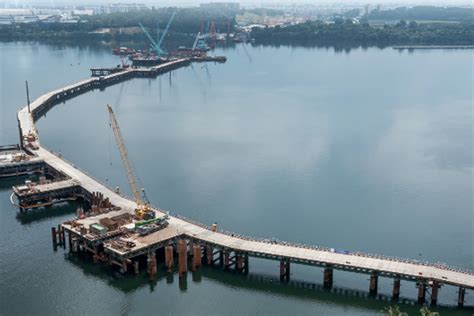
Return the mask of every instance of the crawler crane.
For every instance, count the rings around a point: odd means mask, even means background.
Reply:
[[[155,218],[155,213],[151,207],[147,197],[144,189],[141,190],[139,189],[137,180],[133,172],[123,140],[119,126],[112,108],[109,104],[107,106],[109,113],[110,120],[110,124],[114,133],[115,139],[118,146],[122,162],[126,172],[128,183],[131,189],[133,196],[135,203],[136,201],[137,207],[135,210],[135,214],[138,219],[143,219],[147,220]]]

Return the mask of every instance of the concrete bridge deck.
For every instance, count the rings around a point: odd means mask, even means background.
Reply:
[[[260,257],[278,260],[286,260],[290,262],[347,270],[364,273],[376,273],[380,275],[452,285],[465,289],[474,289],[474,273],[447,267],[442,267],[432,264],[425,264],[382,257],[376,257],[358,253],[351,253],[345,254],[333,252],[326,248],[301,246],[288,243],[276,243],[266,240],[259,240],[223,232],[215,232],[204,226],[172,215],[169,221],[169,227],[164,230],[153,233],[147,236],[135,238],[134,254],[138,254],[141,250],[146,251],[151,247],[167,240],[179,237],[185,237],[199,243],[221,249],[227,249],[250,256]],[[40,145],[35,125],[35,112],[56,96],[64,91],[73,91],[101,79],[91,78],[79,83],[45,94],[34,101],[30,106],[30,111],[27,106],[18,112],[18,118],[21,136],[34,132],[37,149],[27,149],[47,164],[74,180],[85,190],[89,192],[101,192],[113,204],[122,210],[83,219],[76,221],[86,227],[97,222],[100,218],[134,212],[136,203],[118,194],[85,172]],[[24,148],[28,148],[30,142],[25,136],[22,140]],[[76,229],[69,225],[62,225],[71,232]],[[126,72],[121,72],[106,77],[121,76]],[[167,67],[166,63],[153,68]],[[126,255],[126,252],[116,252],[117,254]],[[126,70],[130,72],[135,70]]]

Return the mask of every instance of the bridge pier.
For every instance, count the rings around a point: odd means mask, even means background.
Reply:
[[[462,307],[464,306],[465,290],[464,288],[460,287],[458,293],[458,307]]]
[[[157,269],[156,256],[154,251],[148,253],[147,263],[147,267],[150,281],[151,280],[154,279],[156,275],[157,271]],[[137,266],[135,269],[136,269],[139,267]]]
[[[70,232],[68,232],[68,238],[69,252],[73,252],[73,245],[72,236]]]
[[[127,273],[128,269],[126,260],[123,260],[121,263],[120,273],[121,272],[123,274]]]
[[[171,272],[173,267],[174,260],[173,255],[173,246],[171,245],[165,247],[165,266],[168,272]]]
[[[398,276],[396,277],[395,277],[393,285],[392,300],[397,301],[399,299],[400,293],[400,282],[401,284],[400,277]]]
[[[369,287],[369,295],[372,296],[376,296],[378,291],[378,277],[377,272],[373,271],[370,276]]]
[[[221,250],[219,252],[219,263],[221,267],[224,267],[224,252],[225,251]]]
[[[52,233],[52,238],[53,248],[56,249],[57,247],[57,242],[58,240],[57,236],[56,227],[53,226],[51,229]]]
[[[99,255],[98,248],[97,246],[93,246],[93,263],[98,263],[99,261]]]
[[[419,304],[423,304],[425,301],[426,289],[426,285],[424,280],[420,280],[418,284],[418,302]]]
[[[434,281],[433,281],[432,285],[431,298],[431,304],[432,306],[436,306],[438,297],[438,294],[440,286],[438,282]]]
[[[244,258],[244,267],[243,272],[246,276],[249,272],[249,257],[247,253]]]
[[[178,241],[178,267],[179,275],[180,277],[184,276],[187,272],[187,244],[186,240],[182,239]]]
[[[194,244],[192,250],[193,248],[193,264],[192,268],[194,272],[195,270],[201,266],[202,259],[201,256],[201,246],[196,244]]]
[[[225,270],[228,270],[230,266],[230,254],[228,250],[224,250],[226,251],[223,251],[223,266]]]
[[[207,265],[211,265],[213,262],[213,248],[209,246],[207,246],[205,250],[205,258]]]
[[[242,272],[243,270],[244,265],[243,256],[240,254],[236,254],[236,269],[238,272]]]
[[[324,269],[323,286],[324,288],[329,289],[332,287],[333,283],[333,269],[331,268],[326,268]]]
[[[285,259],[280,261],[280,281],[283,282],[289,282],[290,278],[290,264],[289,260]]]
[[[138,275],[139,273],[139,263],[138,261],[134,261],[133,263],[134,267],[134,271],[135,275]]]

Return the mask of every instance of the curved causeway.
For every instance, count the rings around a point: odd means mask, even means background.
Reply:
[[[369,292],[373,295],[377,295],[378,276],[394,278],[393,296],[398,299],[400,291],[400,279],[415,281],[418,287],[418,301],[424,303],[426,290],[431,287],[431,303],[436,304],[440,285],[450,285],[459,287],[458,305],[463,306],[465,289],[474,290],[474,272],[439,265],[354,252],[340,253],[328,248],[256,239],[218,230],[215,226],[211,228],[179,216],[170,216],[168,227],[145,236],[125,234],[119,238],[124,247],[118,247],[115,242],[119,234],[111,232],[99,237],[90,232],[90,226],[105,218],[116,218],[134,213],[136,203],[116,192],[65,160],[61,156],[46,149],[40,144],[35,122],[43,113],[58,103],[93,89],[101,88],[133,77],[154,76],[188,65],[191,61],[187,59],[180,59],[146,69],[130,69],[104,77],[88,79],[41,96],[20,110],[17,115],[22,147],[28,153],[41,159],[51,168],[63,174],[89,196],[107,199],[114,208],[105,213],[93,215],[62,224],[58,233],[65,241],[64,232],[68,233],[71,251],[83,250],[92,252],[95,260],[102,260],[119,266],[125,272],[130,264],[138,271],[138,263],[132,259],[142,255],[148,255],[148,272],[152,275],[156,273],[155,251],[165,247],[166,265],[169,269],[173,264],[173,247],[177,247],[179,259],[179,273],[186,273],[188,253],[193,259],[193,269],[199,267],[201,262],[211,264],[218,262],[225,268],[235,267],[236,271],[248,272],[248,257],[255,257],[271,259],[280,261],[280,275],[282,280],[289,280],[290,263],[324,267],[324,287],[331,287],[333,278],[333,270],[346,270],[370,275]],[[164,211],[156,209],[160,214],[164,215]]]

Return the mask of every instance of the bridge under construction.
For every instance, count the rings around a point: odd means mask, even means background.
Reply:
[[[137,202],[126,197],[116,189],[109,187],[65,159],[61,155],[41,145],[35,121],[57,104],[93,89],[101,89],[121,81],[137,77],[152,77],[189,65],[192,60],[184,58],[168,62],[146,69],[128,69],[105,76],[93,77],[69,86],[44,94],[20,110],[17,117],[20,136],[20,148],[8,149],[29,158],[10,159],[8,163],[0,161],[0,175],[13,175],[38,171],[42,175],[48,170],[49,177],[43,176],[38,181],[13,188],[22,210],[78,198],[87,201],[91,206],[89,211],[78,210],[77,218],[52,228],[52,240],[55,245],[69,246],[70,251],[90,253],[94,261],[117,266],[122,272],[133,271],[137,273],[141,269],[138,258],[146,257],[146,269],[152,279],[158,274],[156,256],[158,251],[164,253],[166,270],[177,268],[180,276],[184,276],[189,270],[196,270],[203,264],[218,266],[245,274],[249,272],[249,257],[255,257],[279,261],[279,274],[282,282],[289,282],[292,264],[300,264],[323,268],[322,283],[325,288],[332,288],[335,269],[365,274],[369,276],[368,293],[373,296],[378,295],[378,281],[380,277],[393,278],[392,296],[396,301],[400,296],[400,280],[411,280],[418,289],[417,301],[424,304],[427,300],[433,305],[437,305],[439,289],[444,285],[458,287],[457,305],[463,307],[466,290],[474,290],[474,272],[437,264],[432,264],[358,252],[338,252],[331,248],[254,238],[221,230],[214,224],[207,226],[177,215],[169,215],[166,211],[152,207],[158,217],[167,217],[169,226],[145,235],[139,234],[131,228],[136,227],[138,222],[135,212],[138,207]]]

